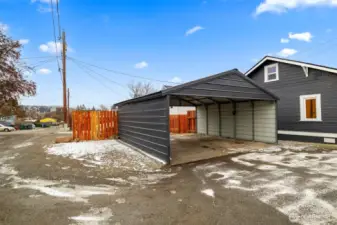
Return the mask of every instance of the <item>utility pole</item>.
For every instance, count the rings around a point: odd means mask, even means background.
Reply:
[[[66,53],[67,49],[66,44],[66,38],[65,31],[63,31],[62,36],[62,59],[63,71],[62,69],[63,75],[63,106],[64,120],[65,124],[68,124],[68,120],[67,105],[67,93],[66,76]]]
[[[70,113],[69,115],[70,111],[69,109],[70,107],[70,99],[69,101],[70,97],[70,92],[68,87],[67,92],[68,90],[67,97],[67,114],[68,112],[67,117],[68,127],[70,127],[70,123],[69,125],[70,121]]]

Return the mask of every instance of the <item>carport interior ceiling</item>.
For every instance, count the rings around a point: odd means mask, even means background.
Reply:
[[[151,94],[137,98],[117,103],[119,114],[119,133],[120,139],[150,154],[167,162],[170,162],[170,144],[169,121],[169,110],[170,106],[197,106],[197,114],[202,113],[202,109],[208,109],[208,106],[213,105],[220,107],[223,103],[233,107],[240,103],[256,101],[267,101],[276,105],[277,97],[268,91],[260,87],[236,69],[179,85]],[[213,123],[213,121],[206,119],[206,132],[209,128],[208,122]],[[209,116],[208,112],[203,118],[199,118],[202,120]],[[198,128],[199,122],[197,124],[198,131],[203,128]],[[276,113],[275,107],[273,107],[274,113]],[[201,115],[197,115],[197,120],[200,116]],[[234,107],[233,114],[236,109]],[[222,136],[219,131],[219,136]],[[209,134],[209,132],[204,133]]]

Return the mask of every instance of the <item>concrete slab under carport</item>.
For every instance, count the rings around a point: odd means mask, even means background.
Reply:
[[[233,154],[242,153],[253,151],[270,147],[272,145],[266,143],[232,139],[216,136],[211,136],[195,134],[171,134],[171,165],[178,165],[221,157]]]

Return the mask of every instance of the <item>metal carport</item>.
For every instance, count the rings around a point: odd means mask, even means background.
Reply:
[[[233,138],[247,140],[268,142],[273,143],[277,142],[277,131],[276,114],[277,102],[278,98],[273,94],[256,84],[236,69],[229,71],[200,79],[176,86],[141,97],[125,101],[115,104],[118,108],[118,116],[119,136],[121,140],[147,153],[168,163],[171,161],[171,154],[169,124],[169,109],[173,106],[197,106],[197,132],[201,134]]]

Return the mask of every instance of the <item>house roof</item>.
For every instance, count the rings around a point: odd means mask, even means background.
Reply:
[[[247,83],[255,89],[259,90],[265,98],[260,98],[265,100],[267,99],[278,100],[278,97],[272,93],[256,84],[256,83],[236,69],[228,71],[206,77],[189,82],[179,85],[175,86],[156,92],[140,97],[127,100],[114,105],[119,106],[131,103],[144,101],[152,99],[169,95],[180,96],[196,95],[198,94],[188,94],[180,93],[180,91],[189,89],[193,89],[196,85],[205,84],[214,80],[220,78],[224,79],[225,83],[231,81],[223,78],[229,76],[234,75],[238,76],[242,78],[242,82]],[[201,94],[198,96],[204,96],[202,92],[212,91],[216,91],[216,90],[204,88],[199,88],[197,89]],[[233,96],[235,96],[235,93],[240,92],[240,91],[227,90],[225,89],[221,91],[223,91],[232,93]],[[250,96],[246,99],[255,99]]]
[[[337,74],[337,68],[329,67],[321,65],[304,62],[300,61],[287,59],[283,58],[274,57],[270,56],[266,56],[262,59],[244,74],[247,76],[248,76],[259,67],[264,63],[269,60],[272,61],[284,63],[295,65],[303,67],[306,67],[314,69],[320,70]]]

